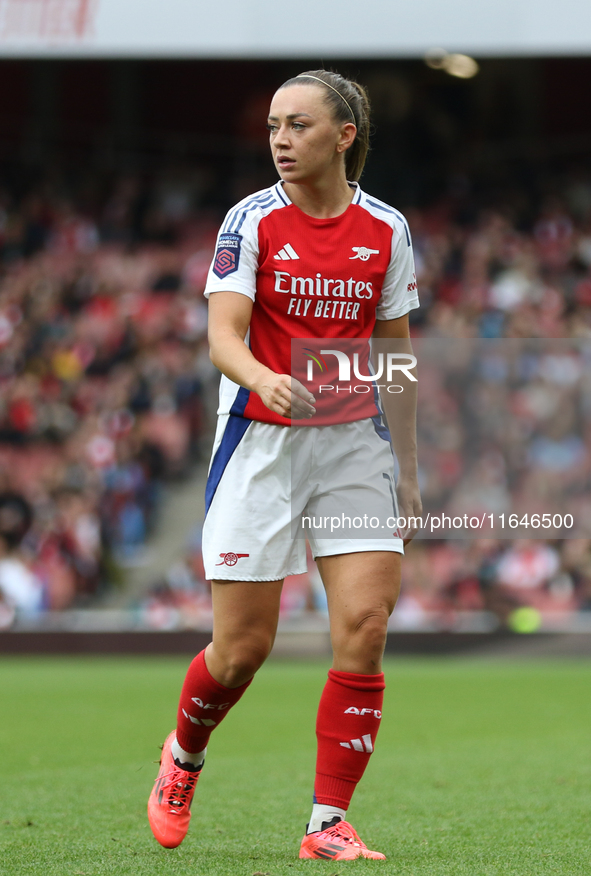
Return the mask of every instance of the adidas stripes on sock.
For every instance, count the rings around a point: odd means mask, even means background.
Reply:
[[[382,713],[383,693],[385,687],[384,674],[368,675],[340,672],[331,669],[319,705],[316,728],[318,746],[317,755],[314,802],[347,810],[353,793],[364,772],[374,747]]]
[[[177,716],[176,739],[180,748],[189,753],[198,753],[205,749],[211,733],[221,722],[232,706],[237,703],[250,684],[250,680],[240,687],[232,689],[224,687],[211,676],[205,662],[205,651],[201,651],[190,665],[182,689]]]

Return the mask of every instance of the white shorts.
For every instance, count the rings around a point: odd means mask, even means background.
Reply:
[[[398,513],[394,488],[394,462],[388,433],[372,419],[321,427],[286,427],[258,422],[230,415],[221,415],[218,422],[206,491],[206,515],[203,532],[203,557],[207,579],[257,581],[270,581],[305,572],[307,568],[305,539],[307,535],[314,558],[355,552],[382,551],[404,552],[402,539],[395,533]]]

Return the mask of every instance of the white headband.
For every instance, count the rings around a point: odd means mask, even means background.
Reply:
[[[327,82],[313,75],[307,74],[298,74],[297,78],[309,78],[313,79],[330,88],[343,100],[350,112],[354,123],[357,124],[355,119],[355,115],[350,105],[343,95],[335,88]]]

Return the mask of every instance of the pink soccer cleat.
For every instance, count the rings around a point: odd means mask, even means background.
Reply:
[[[335,824],[321,831],[308,834],[303,838],[300,849],[299,858],[312,859],[351,860],[361,857],[378,860],[385,860],[386,856],[380,852],[369,850],[349,823],[341,820]]]
[[[157,841],[166,848],[174,848],[180,845],[187,833],[191,816],[190,809],[195,787],[201,771],[185,771],[176,765],[171,753],[171,744],[175,737],[175,730],[167,738],[163,746],[159,772],[148,802],[148,818],[153,833]]]

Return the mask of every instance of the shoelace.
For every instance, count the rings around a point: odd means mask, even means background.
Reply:
[[[362,842],[352,826],[345,822],[341,821],[335,825],[321,832],[320,837],[328,839],[335,839],[356,845],[362,848],[367,848],[367,846]]]
[[[173,811],[179,814],[183,808],[189,804],[199,775],[198,773],[190,773],[175,766],[168,775],[165,787],[165,793],[167,793],[167,802],[169,806],[173,807]]]

